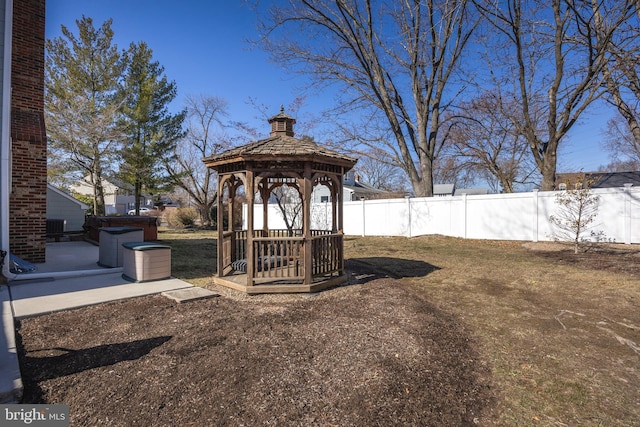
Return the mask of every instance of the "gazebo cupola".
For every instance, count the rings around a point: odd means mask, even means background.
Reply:
[[[218,227],[218,242],[216,283],[250,293],[296,292],[313,292],[345,281],[343,246],[343,175],[357,163],[355,159],[319,145],[307,138],[300,139],[294,138],[295,119],[287,115],[281,106],[279,114],[269,119],[271,130],[270,137],[202,159],[204,163],[218,173],[217,223]],[[290,223],[287,229],[270,229],[269,224],[269,204],[275,191],[296,196],[293,208],[301,212],[302,219],[298,224]],[[324,185],[331,191],[331,219],[321,226],[313,223],[311,214],[312,192],[315,185]],[[238,218],[240,211],[246,212],[243,218]],[[246,210],[241,206],[246,202]]]
[[[281,106],[279,114],[269,119],[268,121],[271,125],[271,131],[270,136],[272,137],[280,135],[284,135],[292,137],[294,136],[293,126],[297,121],[284,113],[284,108],[285,107]]]

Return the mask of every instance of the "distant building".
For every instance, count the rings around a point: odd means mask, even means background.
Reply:
[[[383,199],[403,197],[405,195],[393,192],[389,192],[372,186],[361,181],[357,173],[350,171],[344,176],[343,185],[343,201],[354,201],[364,199],[368,200],[373,199]],[[318,185],[313,189],[312,200],[313,203],[322,203],[331,201],[329,189],[323,185]]]
[[[83,231],[83,225],[85,221],[86,210],[89,209],[89,206],[74,198],[68,194],[47,183],[46,210],[46,219],[49,220],[55,219],[60,220],[64,220],[65,225],[64,232],[79,232]]]
[[[102,185],[104,194],[105,210],[105,215],[126,215],[129,210],[135,208],[135,199],[133,191],[129,185],[111,180],[110,181],[103,179]],[[93,196],[93,189],[88,176],[83,179],[70,186],[71,190],[81,195]],[[143,207],[153,208],[153,200],[145,195],[141,195],[140,206]]]
[[[640,171],[628,171],[626,172],[588,172],[560,173],[556,174],[555,189],[560,190],[574,189],[580,186],[584,188],[588,182],[591,188],[611,188],[624,187],[626,183],[635,186],[640,186]]]
[[[452,184],[448,183],[446,184],[434,184],[433,187],[433,196],[435,197],[439,197],[450,196],[454,195],[455,189],[455,184]]]
[[[460,196],[464,194],[469,195],[484,195],[488,194],[489,190],[486,188],[456,188],[454,192],[454,196]]]

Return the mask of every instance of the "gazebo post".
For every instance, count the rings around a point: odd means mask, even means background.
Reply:
[[[224,256],[220,254],[224,251],[224,228],[223,221],[224,215],[222,202],[225,182],[225,176],[221,175],[218,181],[217,220],[217,229],[218,233],[217,240],[217,249],[218,253],[217,260],[217,273],[218,277],[223,277],[224,271]]]
[[[335,177],[332,176],[331,179],[330,193],[331,209],[331,228],[333,233],[336,233],[339,228],[338,226],[337,219],[338,197],[339,197],[340,191],[338,187],[337,176]]]
[[[304,185],[303,194],[303,221],[304,251],[304,285],[312,285],[313,261],[313,242],[311,232],[311,196],[313,188],[311,162],[307,161],[304,164],[304,170],[303,181]]]
[[[268,224],[268,200],[270,196],[268,185],[268,178],[263,177],[262,180],[260,192],[262,201],[263,213],[263,237],[269,236],[268,229],[269,231]]]
[[[234,207],[236,191],[236,187],[235,183],[231,183],[228,185],[229,193],[229,209],[227,213],[228,231],[233,231],[234,217]]]
[[[344,204],[343,187],[343,181],[344,171],[338,178],[338,184],[336,192],[336,201],[338,206],[339,214],[337,214],[335,207],[333,212],[334,218],[334,225],[337,217],[337,223],[336,232],[341,234],[339,252],[339,263],[340,267],[339,274],[340,275],[344,274],[345,269],[344,264],[344,231],[343,218],[344,214],[343,209]]]
[[[247,286],[253,286],[254,276],[254,270],[256,266],[254,266],[254,247],[253,243],[254,233],[254,201],[255,197],[254,180],[254,171],[249,167],[246,172],[246,193],[248,210],[247,215],[247,246],[246,250],[247,262]]]
[[[344,194],[343,185],[343,174],[338,177],[338,185],[336,191],[336,196],[335,198],[338,205],[337,211],[334,207],[333,213],[334,217],[333,219],[335,225],[337,221],[336,231],[343,232],[344,228],[343,223],[343,207],[344,197],[343,192]],[[336,212],[339,211],[339,214]]]

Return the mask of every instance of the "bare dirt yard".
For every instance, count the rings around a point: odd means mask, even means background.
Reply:
[[[211,235],[195,232],[161,234],[163,240],[189,253],[188,260],[176,257],[173,274],[221,293],[216,298],[179,304],[158,295],[25,319],[18,324],[19,354],[25,389],[24,402],[65,403],[71,405],[71,426],[295,425],[308,426],[621,425],[637,425],[640,415],[640,254],[638,246],[608,245],[575,256],[568,247],[549,244],[473,241],[435,236],[419,238],[347,238],[345,242],[350,279],[348,284],[313,295],[278,295],[248,296],[212,285],[205,270],[196,274],[179,263],[202,262],[211,257]],[[207,247],[207,256],[198,261],[186,248]]]

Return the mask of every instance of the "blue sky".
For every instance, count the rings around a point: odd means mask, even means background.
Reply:
[[[154,52],[154,59],[164,66],[167,77],[178,84],[178,97],[172,106],[177,110],[181,109],[184,96],[203,94],[221,97],[228,101],[230,120],[247,122],[266,134],[269,126],[248,103],[250,97],[267,106],[273,115],[277,114],[281,104],[288,105],[294,98],[303,94],[304,79],[290,74],[269,60],[267,54],[250,46],[245,40],[256,38],[256,12],[239,0],[47,0],[46,38],[60,37],[60,26],[65,24],[73,33],[77,32],[75,21],[84,15],[93,18],[96,27],[109,18],[113,18],[114,39],[119,48],[124,49],[132,42],[145,41]],[[609,162],[608,155],[601,147],[602,132],[613,112],[602,108],[585,115],[560,150],[558,171],[593,170]],[[332,95],[320,96],[310,95],[297,118],[299,122],[318,113],[332,102]]]
[[[166,76],[177,83],[178,95],[172,106],[177,111],[182,108],[184,96],[202,94],[222,97],[228,101],[230,120],[252,123],[267,135],[270,129],[266,121],[255,120],[259,112],[247,104],[251,96],[259,103],[267,105],[272,115],[278,114],[280,105],[287,106],[295,97],[302,94],[303,79],[289,75],[276,64],[270,62],[266,53],[252,47],[246,40],[256,38],[256,13],[242,1],[199,0],[128,0],[47,0],[46,23],[46,38],[61,37],[61,24],[77,34],[76,20],[84,15],[93,19],[96,28],[108,19],[113,18],[114,41],[120,49],[126,49],[131,42],[145,41],[153,51],[154,57],[165,69]],[[309,105],[300,113],[310,112],[319,109]]]

